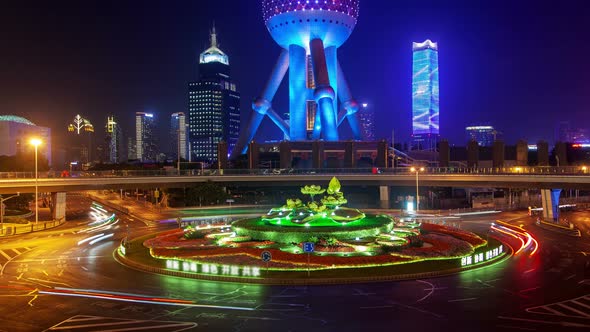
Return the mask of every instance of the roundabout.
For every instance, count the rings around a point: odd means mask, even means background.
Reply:
[[[270,284],[306,284],[343,283],[411,279],[427,276],[446,275],[487,265],[510,256],[512,249],[495,239],[484,239],[472,232],[437,224],[417,222],[411,218],[401,218],[383,214],[369,214],[343,205],[347,203],[338,180],[334,177],[326,190],[316,185],[301,187],[301,194],[312,196],[310,200],[304,204],[300,198],[287,199],[285,205],[273,208],[261,217],[242,219],[229,224],[222,223],[174,230],[148,235],[123,244],[116,250],[115,255],[120,262],[134,268],[147,271],[190,278],[238,282]],[[323,194],[322,198],[316,201],[315,197]]]

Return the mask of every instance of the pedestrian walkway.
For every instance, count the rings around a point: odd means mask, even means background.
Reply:
[[[51,221],[39,221],[38,223],[30,222],[26,224],[22,224],[4,223],[2,228],[0,228],[0,237],[10,236],[15,235],[40,231],[51,229],[60,225],[64,223],[64,220],[58,221],[53,220]]]

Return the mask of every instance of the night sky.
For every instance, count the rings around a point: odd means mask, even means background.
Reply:
[[[522,138],[532,142],[542,139],[552,141],[556,122],[566,120],[578,127],[590,127],[590,70],[589,13],[582,0],[544,1],[530,0],[462,1],[362,0],[359,21],[351,37],[339,50],[339,57],[356,100],[370,104],[376,111],[378,137],[389,138],[394,129],[396,142],[406,141],[411,133],[411,102],[412,42],[430,39],[439,43],[441,136],[456,145],[465,145],[464,126],[479,123],[491,124],[504,133],[505,140],[509,145]],[[260,93],[280,51],[263,25],[259,0],[89,1],[41,1],[4,3],[0,12],[0,114],[13,114],[25,117],[38,124],[52,128],[57,144],[66,144],[67,125],[78,113],[90,120],[98,131],[103,131],[107,114],[112,113],[119,119],[126,133],[134,132],[134,115],[136,111],[154,112],[159,121],[160,138],[166,137],[171,112],[186,111],[188,82],[195,79],[198,56],[208,45],[208,34],[214,20],[221,49],[229,55],[232,75],[242,95],[242,119],[244,124],[250,116],[250,101]],[[279,113],[287,112],[287,90],[284,82],[273,104]],[[256,139],[278,138],[279,134],[267,118]]]

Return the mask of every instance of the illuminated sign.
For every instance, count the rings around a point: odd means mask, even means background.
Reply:
[[[198,264],[194,262],[190,262],[173,260],[166,260],[166,268],[168,269],[186,272],[207,274],[212,275],[230,276],[253,277],[260,277],[260,268],[258,267],[243,266],[208,264]]]
[[[501,244],[499,247],[494,249],[464,257],[461,258],[461,265],[462,267],[480,263],[490,260],[502,254],[503,252],[503,247]]]

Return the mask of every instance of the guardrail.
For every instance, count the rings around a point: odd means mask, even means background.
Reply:
[[[234,175],[292,175],[367,174],[405,175],[414,174],[409,167],[384,168],[373,167],[369,168],[331,168],[311,169],[289,168],[240,169],[209,169],[179,170],[175,169],[157,170],[120,170],[98,171],[73,171],[66,177],[79,178],[89,177],[94,178],[123,177],[170,176],[211,176]],[[450,167],[426,167],[421,174],[476,174],[499,175],[567,175],[586,176],[590,175],[590,169],[583,166],[568,166],[564,167],[538,166],[524,167],[517,166],[513,167],[472,168]],[[0,172],[0,179],[35,179],[34,172]],[[46,171],[39,173],[39,178],[58,178],[63,177],[61,172]]]

